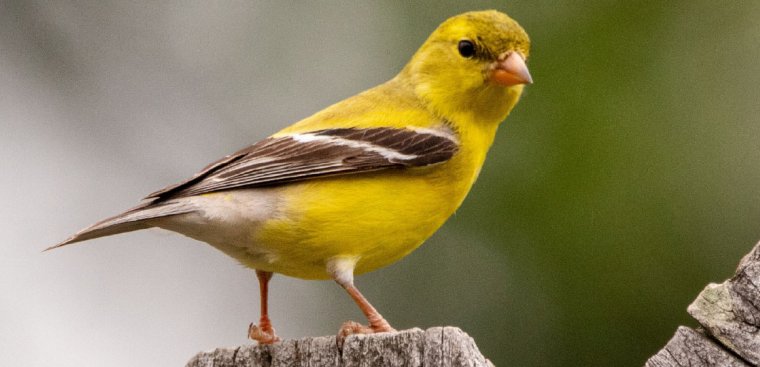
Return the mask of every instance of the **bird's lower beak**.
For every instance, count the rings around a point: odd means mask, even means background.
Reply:
[[[532,78],[526,65],[523,56],[516,52],[510,52],[504,54],[494,63],[490,72],[489,79],[495,83],[504,86],[512,86],[520,84],[532,84]]]

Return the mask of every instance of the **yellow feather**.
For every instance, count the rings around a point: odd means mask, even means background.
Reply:
[[[525,64],[530,43],[525,31],[505,14],[496,11],[468,12],[449,19],[436,29],[397,76],[386,83],[335,104],[274,134],[274,138],[291,135],[289,139],[271,140],[250,148],[273,149],[270,141],[294,143],[279,154],[297,150],[317,138],[316,134],[303,134],[317,130],[341,128],[393,128],[419,130],[432,135],[446,135],[450,158],[440,163],[411,168],[397,168],[307,179],[295,182],[269,181],[266,188],[240,177],[248,174],[275,177],[283,171],[252,171],[257,164],[268,162],[279,170],[285,165],[265,154],[232,155],[212,165],[189,181],[154,193],[140,206],[94,224],[52,248],[90,239],[156,226],[177,232],[208,243],[257,271],[260,282],[263,308],[259,326],[249,328],[249,337],[266,344],[278,341],[266,312],[268,282],[272,272],[307,279],[334,279],[344,287],[367,317],[373,332],[393,330],[353,285],[353,274],[367,272],[390,264],[409,254],[435,232],[459,207],[475,181],[500,124],[519,100],[524,84],[533,82]],[[352,141],[362,149],[389,160],[415,156]],[[305,172],[318,164],[307,162],[292,174]],[[224,164],[237,165],[236,177],[223,169]],[[347,141],[318,135],[330,144]],[[205,183],[211,192],[197,189]],[[356,331],[354,326],[348,324],[347,333]],[[459,143],[455,153],[452,141]]]
[[[391,264],[408,254],[435,232],[460,205],[477,177],[498,126],[517,102],[523,88],[521,84],[508,87],[494,85],[486,80],[487,66],[492,60],[479,61],[462,58],[456,51],[457,42],[462,38],[478,39],[496,55],[509,51],[517,51],[527,57],[529,44],[527,36],[519,25],[501,12],[489,11],[468,13],[448,20],[433,33],[398,76],[386,83],[336,104],[279,132],[275,136],[339,127],[408,127],[431,128],[446,124],[455,132],[461,144],[460,150],[450,161],[429,167],[325,178],[283,186],[279,195],[285,201],[278,215],[251,231],[252,243],[270,253],[276,254],[274,262],[256,261],[248,264],[254,268],[306,279],[328,279],[326,264],[330,258],[349,256],[358,258],[355,273],[363,273]]]

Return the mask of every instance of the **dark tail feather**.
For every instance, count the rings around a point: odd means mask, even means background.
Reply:
[[[74,243],[111,235],[154,227],[148,222],[151,219],[193,212],[196,209],[191,205],[185,202],[166,202],[156,205],[149,204],[142,205],[115,216],[100,221],[78,232],[64,241],[59,243],[44,250],[45,251],[50,250]]]

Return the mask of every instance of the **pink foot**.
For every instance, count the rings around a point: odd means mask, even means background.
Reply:
[[[272,344],[281,340],[276,334],[274,328],[269,325],[263,325],[260,327],[252,323],[250,323],[248,331],[248,337],[251,339],[256,341],[260,344]]]
[[[383,320],[376,325],[366,326],[353,321],[347,321],[342,324],[335,341],[341,349],[346,338],[350,335],[359,334],[368,334],[384,332],[397,332],[389,324]]]

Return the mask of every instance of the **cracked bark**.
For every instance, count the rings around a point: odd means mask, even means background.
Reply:
[[[647,361],[646,367],[695,366],[760,366],[760,283],[760,242],[741,260],[734,276],[721,284],[709,284],[686,310],[703,326],[698,330],[680,326],[675,335],[665,347]]]
[[[434,327],[424,331],[418,328],[392,333],[384,333],[364,335],[355,335],[347,337],[341,351],[337,346],[335,336],[329,336],[288,340],[272,345],[247,345],[231,348],[219,348],[211,351],[199,353],[189,361],[186,367],[234,367],[337,366],[347,367],[360,366],[408,366],[412,367],[453,366],[494,366],[479,351],[472,338],[456,327]]]

